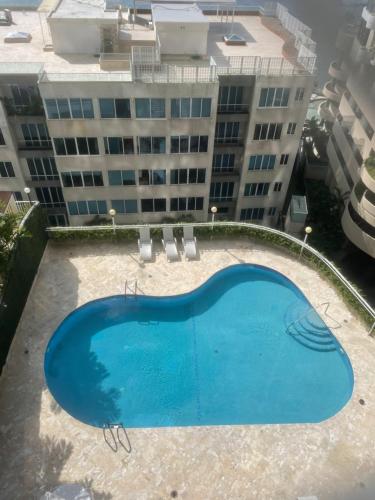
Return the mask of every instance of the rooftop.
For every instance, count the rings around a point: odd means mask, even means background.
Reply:
[[[61,0],[58,4],[52,15],[53,18],[84,19],[118,19],[117,11],[106,11],[105,8],[106,3],[105,0]]]
[[[169,4],[165,4],[153,3],[151,6],[153,22],[161,22],[166,23],[170,22],[175,23],[175,22],[192,23],[206,23],[209,21],[196,4],[177,4],[173,3]]]
[[[375,452],[371,445],[375,437],[375,405],[373,397],[374,386],[375,344],[355,317],[349,311],[333,288],[312,269],[283,253],[245,240],[198,241],[200,252],[199,261],[168,263],[160,245],[155,241],[156,260],[148,264],[139,263],[137,243],[49,243],[18,327],[0,382],[0,428],[3,460],[0,470],[3,498],[23,498],[26,491],[30,498],[39,498],[46,491],[62,483],[78,481],[94,491],[94,498],[123,498],[125,487],[128,499],[169,498],[174,490],[184,499],[243,498],[260,500],[289,499],[306,496],[344,500],[374,498],[374,482],[372,476]],[[75,420],[56,404],[46,386],[43,371],[43,359],[47,342],[62,319],[76,307],[96,298],[122,293],[125,279],[136,279],[144,293],[152,295],[172,295],[192,290],[220,269],[241,262],[254,263],[272,267],[294,281],[314,306],[330,301],[330,312],[343,326],[334,332],[350,358],[355,376],[354,394],[347,405],[335,416],[318,424],[290,425],[255,425],[129,429],[128,434],[133,450],[129,455],[123,450],[114,453],[104,441],[102,431]]]
[[[286,41],[291,38],[291,34],[285,29],[277,18],[272,18],[261,15],[235,15],[232,27],[230,16],[227,23],[215,15],[204,15],[197,11],[195,6],[189,6],[189,14],[194,19],[209,21],[209,27],[207,45],[207,59],[199,61],[191,57],[168,56],[161,62],[179,66],[193,66],[205,64],[208,68],[212,56],[218,66],[233,66],[235,60],[229,61],[230,56],[242,56],[249,59],[256,58],[256,62],[250,61],[246,70],[246,64],[240,64],[246,74],[253,74],[257,71],[267,71],[271,74],[277,74],[278,68],[283,68],[283,74],[292,74],[295,70],[300,71],[304,69],[296,62],[296,57],[292,60],[283,50]],[[109,72],[101,69],[98,54],[57,54],[44,48],[52,42],[45,13],[26,11],[16,11],[12,13],[17,30],[32,34],[30,43],[16,43],[11,45],[4,43],[4,38],[12,29],[6,26],[0,26],[0,68],[9,73],[7,66],[9,59],[15,64],[23,65],[17,68],[17,72],[30,72],[35,70],[37,64],[42,64],[45,72],[53,74],[60,73],[67,76],[73,73],[83,75],[98,74],[103,76]],[[138,24],[134,26],[129,23],[122,25],[119,34],[119,43],[128,54],[133,41],[147,45],[155,43],[155,32],[146,25],[152,14],[143,14],[144,25]],[[95,11],[100,11],[113,20],[117,19],[115,12],[105,12],[100,9],[101,1],[97,2],[98,8],[90,2],[74,0],[62,0],[52,18],[68,16],[79,18],[90,17],[90,13],[94,13],[92,17],[97,18]],[[232,32],[240,36],[246,41],[246,45],[240,46],[227,45],[224,41],[224,36]],[[154,5],[154,12],[162,19],[166,19],[169,5]],[[174,5],[174,14],[186,18],[185,5],[182,14],[181,5]],[[131,72],[125,69],[120,80],[129,81]],[[271,64],[261,64],[262,58],[273,58]]]

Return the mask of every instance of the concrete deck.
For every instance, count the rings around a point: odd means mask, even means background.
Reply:
[[[9,500],[39,498],[41,494],[64,482],[81,482],[93,490],[95,499],[169,499],[177,492],[178,498],[195,500],[222,499],[290,500],[315,494],[320,500],[375,499],[375,450],[373,445],[375,436],[375,403],[373,397],[375,389],[375,342],[348,310],[332,288],[313,271],[284,254],[257,246],[244,240],[218,242],[199,242],[200,257],[197,261],[168,263],[159,246],[155,262],[148,264],[140,264],[135,244],[85,243],[49,243],[15,337],[0,383],[0,498]],[[335,333],[351,359],[355,377],[354,395],[343,410],[329,420],[313,425],[270,425],[137,429],[128,430],[132,451],[129,455],[123,450],[115,453],[105,444],[101,430],[87,426],[74,419],[56,404],[46,387],[43,372],[43,360],[46,344],[61,320],[76,307],[92,299],[122,292],[125,279],[137,279],[139,286],[146,294],[163,295],[180,293],[196,287],[219,269],[240,262],[250,262],[269,266],[283,273],[295,282],[315,306],[328,300],[331,304],[331,314],[343,324]]]

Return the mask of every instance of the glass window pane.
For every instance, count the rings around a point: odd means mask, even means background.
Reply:
[[[268,91],[266,102],[266,106],[272,106],[273,104],[275,93],[276,88],[269,88]]]
[[[66,153],[68,155],[75,155],[77,154],[76,143],[74,138],[67,138],[65,139]]]
[[[84,118],[90,119],[94,118],[94,112],[93,108],[92,99],[82,99],[81,101],[83,113]]]
[[[141,208],[142,212],[153,212],[153,199],[142,199],[141,202]]]
[[[282,98],[283,92],[283,88],[277,88],[276,91],[274,101],[274,106],[276,107],[280,107],[281,105]]]
[[[200,139],[199,152],[207,152],[208,148],[208,136],[200,136]]]
[[[154,118],[164,118],[165,116],[165,99],[151,99],[151,117]]]
[[[109,98],[102,98],[100,99],[99,100],[99,104],[100,108],[101,118],[114,118],[115,116],[114,100]]]
[[[130,118],[130,103],[129,99],[115,99],[116,114],[117,118]]]
[[[178,209],[178,198],[171,198],[170,203],[170,211],[177,211]]]
[[[150,183],[150,177],[149,170],[145,169],[139,171],[139,184],[142,185],[149,185]]]
[[[110,154],[122,154],[123,152],[123,143],[122,138],[118,137],[108,137],[108,149]]]
[[[153,151],[151,151],[155,154],[161,154],[165,153],[165,137],[153,137],[152,140],[152,147]]]
[[[190,98],[181,98],[181,118],[189,118],[190,116]]]
[[[174,118],[180,118],[180,100],[178,99],[171,99],[171,117]]]
[[[67,204],[68,206],[69,214],[73,216],[76,215],[78,215],[78,210],[77,203],[75,202],[68,202]]]
[[[179,183],[182,184],[187,184],[187,169],[180,169],[179,172]]]
[[[74,187],[80,187],[83,185],[82,180],[81,172],[77,171],[73,171],[71,172],[72,182]]]
[[[205,183],[205,178],[206,170],[201,168],[202,169],[198,169],[198,180],[197,178],[198,183]]]
[[[123,144],[124,154],[134,154],[134,147],[133,138],[131,137],[127,137],[123,138]]]
[[[191,153],[198,152],[199,150],[199,136],[191,136],[190,141],[190,151]]]
[[[88,209],[89,214],[94,215],[98,214],[97,202],[95,201],[87,201]]]
[[[139,140],[139,150],[140,154],[150,154],[151,152],[151,137],[140,137]]]
[[[78,201],[77,203],[78,207],[78,211],[80,215],[87,215],[88,213],[87,205],[86,201]]]
[[[196,183],[197,179],[197,169],[189,169],[189,183]]]
[[[260,107],[264,107],[266,104],[266,102],[268,90],[267,88],[263,88],[261,91],[260,99],[259,104]]]
[[[94,185],[97,186],[102,186],[104,185],[103,181],[103,177],[101,172],[99,171],[94,171],[93,173],[92,171],[94,181]]]
[[[136,184],[135,179],[135,174],[134,170],[125,170],[123,171],[122,172],[122,184],[125,185],[134,185]]]
[[[94,155],[98,155],[99,153],[98,143],[96,138],[94,137],[88,137],[87,140],[88,142],[89,154]]]
[[[136,117],[139,118],[149,118],[150,116],[150,99],[141,98],[137,98],[135,99],[136,111]]]
[[[46,99],[45,102],[47,113],[47,117],[50,119],[58,119],[59,117],[56,100],[54,99]]]
[[[176,169],[172,169],[170,172],[170,183],[173,184],[178,184],[178,170]]]
[[[68,101],[67,99],[57,99],[57,104],[60,118],[70,118],[70,111]]]
[[[192,107],[191,116],[194,117],[200,117],[201,115],[201,111],[202,99],[200,98],[192,98]]]
[[[203,210],[203,199],[204,201],[203,197],[197,197],[196,200],[196,210]]]
[[[61,174],[62,182],[64,187],[71,187],[73,186],[71,177],[70,172],[62,172]]]
[[[179,136],[172,136],[171,139],[171,153],[179,153],[179,146],[180,140]]]
[[[107,204],[105,200],[99,200],[98,202],[97,200],[98,209],[98,213],[103,215],[107,214]]]
[[[178,210],[181,211],[185,211],[187,206],[187,202],[186,198],[178,198]]]
[[[154,206],[155,212],[159,212],[166,211],[166,199],[164,198],[162,199],[154,199]]]
[[[121,171],[119,170],[110,170],[109,169],[108,174],[109,185],[120,185],[122,184],[122,180]]]
[[[181,136],[180,139],[180,153],[188,153],[189,151],[189,137],[187,136]]]
[[[112,208],[116,210],[117,213],[124,213],[124,201],[122,200],[111,200]]]
[[[203,98],[202,101],[202,109],[201,116],[204,117],[210,117],[211,113],[211,98]]]
[[[89,153],[89,151],[86,137],[78,137],[77,140],[78,150],[80,155],[88,155]]]
[[[166,170],[154,170],[153,173],[153,183],[154,185],[158,185],[165,184],[166,182]]]
[[[125,200],[125,209],[126,213],[137,213],[137,200]]]
[[[282,98],[281,106],[285,107],[288,106],[289,97],[290,93],[290,89],[289,88],[285,88],[284,91]]]
[[[74,118],[83,118],[81,103],[81,100],[78,98],[73,98],[71,99],[70,100],[70,105],[73,119]]]
[[[55,138],[54,141],[56,155],[66,155],[65,143],[63,139],[61,138]]]
[[[83,180],[85,186],[89,187],[94,186],[93,173],[90,171],[86,172],[82,172]]]

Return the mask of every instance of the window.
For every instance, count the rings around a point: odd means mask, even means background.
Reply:
[[[139,173],[139,185],[159,185],[166,184],[166,170],[140,170]]]
[[[138,154],[162,154],[166,152],[166,141],[165,137],[137,137],[137,142]]]
[[[264,208],[248,208],[246,209],[242,209],[240,213],[240,219],[241,221],[250,220],[262,220],[264,216]]]
[[[166,210],[166,199],[164,198],[159,199],[155,198],[156,199],[150,198],[152,199],[142,199],[141,202],[141,208],[142,212],[165,212]]]
[[[35,124],[31,123],[26,124],[21,124],[21,128],[25,143],[27,147],[50,147],[51,144],[49,134],[45,124],[43,123],[37,123]]]
[[[108,177],[109,185],[124,185],[122,186],[131,185],[136,185],[135,176],[135,171],[133,170],[109,170],[108,173]]]
[[[1,128],[0,131],[0,146],[7,144],[5,142],[5,141]]]
[[[45,106],[47,113],[47,117],[50,119],[83,119],[81,118],[89,119],[93,119],[94,115],[92,99],[80,98],[73,98],[69,99],[63,98],[65,99],[45,99]]]
[[[245,105],[242,104],[243,98],[243,87],[229,86],[224,86],[219,88],[218,111],[224,113],[233,113],[240,112],[246,109]]]
[[[130,99],[116,98],[117,99],[109,98],[100,98],[99,103],[101,118],[131,118],[130,103]]]
[[[303,101],[304,97],[304,89],[303,87],[299,87],[296,89],[295,100],[296,101]]]
[[[227,143],[231,144],[239,142],[239,134],[240,122],[216,122],[215,138],[215,142],[220,143]]]
[[[112,204],[112,208],[116,210],[117,213],[126,214],[137,213],[138,210],[137,205],[137,200],[135,199],[131,199],[129,200],[112,200],[111,203]]]
[[[23,201],[23,197],[21,192],[17,191],[13,192],[13,195],[16,201]]]
[[[48,157],[40,158],[34,157],[36,158],[27,158],[27,162],[31,178],[31,180],[39,181],[40,180],[59,180],[58,172],[56,166],[55,159],[52,157]]]
[[[202,153],[207,152],[208,148],[208,136],[171,136],[171,153]]]
[[[223,154],[214,154],[213,157],[213,171],[216,172],[230,172],[234,170],[235,154],[229,153],[225,153]]]
[[[11,162],[6,162],[0,161],[0,177],[3,178],[15,177],[15,175],[13,167]]]
[[[11,84],[10,86],[15,106],[29,106],[34,100],[39,98],[39,94],[37,86],[32,85],[25,85]]]
[[[68,172],[61,172],[62,183],[64,187],[92,187],[103,186],[103,179],[101,171],[70,171]]]
[[[282,154],[280,158],[280,165],[287,165],[289,160],[289,154]]]
[[[182,197],[179,198],[171,198],[170,203],[170,211],[182,211],[199,210],[203,210],[203,203],[204,197],[187,197],[189,198]]]
[[[292,135],[294,134],[296,129],[297,123],[293,122],[291,122],[288,124],[287,133],[288,135]]]
[[[281,136],[283,124],[281,123],[265,123],[261,124],[256,124],[254,134],[253,140],[279,140]]]
[[[107,204],[105,200],[85,200],[83,201],[77,201],[67,202],[68,209],[70,215],[74,216],[75,215],[107,215]]]
[[[134,146],[133,137],[104,137],[105,154],[134,154]]]
[[[282,188],[282,182],[275,182],[274,185],[274,192],[280,192]]]
[[[210,201],[231,201],[233,196],[234,184],[233,182],[212,182],[210,188]]]
[[[206,170],[203,168],[198,169],[196,168],[192,168],[188,169],[172,169],[170,173],[170,184],[190,184],[205,183],[205,178]]]
[[[210,117],[211,113],[211,98],[176,98],[171,100],[171,118],[193,118]]]
[[[268,214],[268,216],[272,216],[272,217],[276,215],[276,207],[269,207]]]
[[[245,185],[244,196],[264,196],[268,195],[269,187],[270,183],[248,183],[246,184]]]
[[[60,226],[66,226],[66,219],[64,214],[49,214],[48,217],[48,222],[49,226],[55,227]]]
[[[261,91],[259,103],[259,107],[287,107],[288,105],[290,90],[289,88],[277,88],[272,87],[268,88],[262,88]]]
[[[44,207],[48,208],[61,207],[65,207],[65,204],[61,187],[36,187],[35,190],[38,200]]]
[[[92,137],[79,137],[77,138],[55,138],[53,139],[55,147],[56,155],[89,155],[99,155],[98,143],[96,138]]]
[[[252,155],[251,157],[250,155],[248,170],[270,170],[274,169],[276,159],[276,155]]]
[[[165,118],[165,99],[153,98],[135,98],[136,116],[138,118]]]

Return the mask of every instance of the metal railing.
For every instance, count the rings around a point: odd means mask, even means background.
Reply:
[[[336,266],[319,252],[311,246],[295,237],[281,231],[268,227],[250,223],[236,222],[206,222],[202,223],[193,223],[195,227],[240,227],[252,229],[261,232],[279,236],[292,243],[296,244],[304,250],[305,254],[309,254],[315,257],[329,270],[333,273],[333,274],[369,315],[373,320],[369,333],[373,331],[375,327],[375,311],[370,305],[336,267]],[[140,228],[145,227],[160,229],[167,226],[174,228],[183,227],[184,223],[178,223],[174,224],[127,225],[87,226],[57,227],[47,227],[47,233],[74,231],[96,231],[94,230],[108,231],[109,235],[114,230],[136,230]]]

